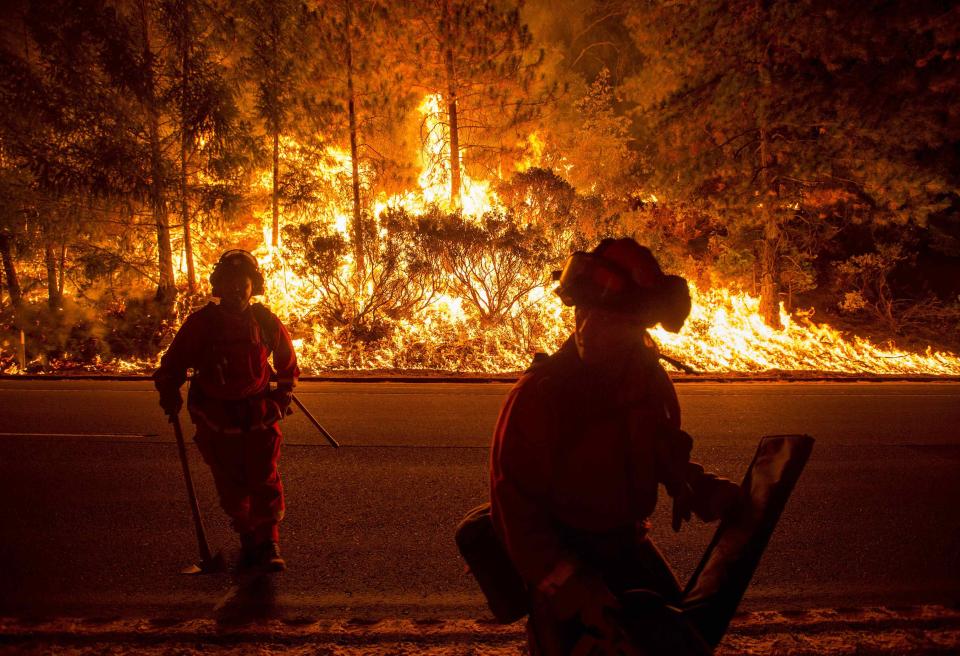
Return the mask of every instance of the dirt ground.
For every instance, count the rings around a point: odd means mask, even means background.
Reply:
[[[350,620],[303,621],[277,620],[237,627],[217,625],[213,620],[115,620],[91,619],[36,621],[0,619],[0,656],[54,654],[78,656],[142,654],[149,656],[192,656],[202,654],[233,656],[253,654],[352,656],[423,655],[428,656],[515,655],[526,654],[522,624],[503,626],[472,620],[386,620],[372,623]],[[740,615],[715,653],[719,656],[795,656],[818,655],[841,656],[928,656],[960,653],[960,609],[938,606],[925,606],[896,609],[830,609],[784,613],[773,611]]]

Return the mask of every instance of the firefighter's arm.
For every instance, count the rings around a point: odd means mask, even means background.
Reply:
[[[657,439],[657,456],[661,482],[674,501],[672,525],[673,531],[679,531],[681,524],[695,514],[703,521],[714,521],[723,517],[739,498],[739,486],[728,479],[706,472],[702,466],[689,460],[693,439],[684,431],[661,426]]]
[[[635,413],[634,420],[643,425],[653,427],[654,453],[659,482],[663,484],[667,492],[673,499],[671,527],[675,532],[679,531],[684,521],[688,521],[695,511],[696,501],[693,483],[699,480],[695,471],[703,472],[703,468],[689,462],[694,439],[689,434],[681,429],[681,411],[674,386],[665,370],[658,363],[651,371],[651,396]]]
[[[288,332],[279,319],[275,319],[277,323],[277,344],[273,351],[273,362],[276,375],[276,387],[271,393],[272,398],[279,408],[281,418],[289,413],[289,407],[292,401],[293,390],[300,375],[295,350]]]
[[[693,491],[687,476],[692,439],[686,432],[667,425],[654,423],[654,454],[658,479],[673,500],[672,519],[671,525],[674,532],[678,532],[684,521],[691,519]]]
[[[176,334],[170,346],[161,358],[159,367],[152,377],[156,388],[160,395],[160,404],[165,413],[169,415],[177,415],[183,404],[180,389],[186,379],[188,369],[196,366],[196,361],[199,333],[196,329],[196,321],[191,315],[184,323]]]

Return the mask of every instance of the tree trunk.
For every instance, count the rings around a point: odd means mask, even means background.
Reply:
[[[768,164],[767,141],[766,129],[761,128],[761,188],[764,192],[761,201],[761,218],[763,233],[760,255],[760,312],[766,324],[775,329],[782,329],[779,312],[780,306],[779,253],[780,229],[775,208],[770,207],[775,198],[770,191],[767,168]]]
[[[192,246],[191,221],[188,198],[187,153],[186,136],[181,141],[181,178],[180,182],[181,192],[181,214],[183,230],[184,248],[187,270],[188,289],[191,294],[195,292],[196,282],[195,266]]]
[[[453,18],[450,0],[446,0],[444,7],[446,28],[445,61],[447,80],[447,103],[449,134],[451,179],[450,184],[450,199],[451,209],[455,210],[460,208],[461,177],[457,99],[458,97],[458,88],[452,41],[454,37],[452,24]]]
[[[279,194],[278,187],[279,165],[279,131],[274,131],[273,136],[272,169],[272,221],[271,246],[274,248],[278,247],[279,239]]]
[[[272,150],[272,189],[271,193],[272,211],[271,247],[277,248],[279,243],[279,139],[281,126],[280,115],[280,107],[275,106],[271,108],[273,115],[268,122],[273,139]],[[278,64],[281,26],[277,13],[280,9],[275,9],[271,19],[271,48],[272,60],[271,64],[274,74],[271,84],[278,85],[279,75]],[[279,94],[274,94],[274,102],[279,102],[278,98]]]
[[[57,310],[62,308],[62,304],[59,292],[57,265],[56,257],[52,243],[46,241],[44,245],[44,252],[47,276],[48,296],[48,305],[51,310]]]
[[[148,121],[148,130],[150,146],[150,205],[157,232],[158,252],[158,285],[156,295],[157,302],[171,312],[176,298],[176,291],[170,234],[164,186],[163,157],[160,140],[160,122],[155,89],[154,68],[154,55],[151,49],[149,34],[148,0],[142,0],[140,5],[143,35],[143,53],[146,78],[146,95],[145,102]]]
[[[60,247],[58,279],[57,284],[58,294],[62,302],[64,290],[65,266],[65,260],[67,248],[65,241]]]
[[[778,330],[783,327],[779,315],[780,306],[779,297],[778,242],[779,229],[775,222],[771,220],[765,226],[761,260],[760,311],[765,323],[769,326]]]
[[[358,281],[363,280],[365,273],[364,248],[364,238],[360,200],[360,191],[357,124],[355,105],[355,97],[353,81],[353,68],[351,22],[352,2],[347,0],[346,7],[346,33],[345,37],[347,76],[348,110],[352,171],[353,216],[352,235],[355,265],[355,274]]]
[[[770,175],[771,160],[769,150],[767,103],[771,93],[772,81],[768,62],[770,46],[766,46],[758,68],[758,74],[762,90],[758,115],[759,121],[760,155],[760,215],[763,234],[760,256],[760,312],[765,323],[773,329],[782,329],[779,310],[780,306],[779,250],[780,234],[778,210],[774,205],[779,195],[774,188]]]
[[[186,261],[188,289],[191,294],[195,292],[196,281],[191,232],[191,219],[189,209],[188,186],[188,174],[187,169],[191,145],[186,122],[187,108],[187,87],[189,80],[189,19],[188,15],[189,3],[184,2],[181,17],[180,51],[181,65],[181,99],[180,118],[181,124],[180,177],[181,220],[183,229],[184,253]]]
[[[19,309],[22,304],[22,294],[14,258],[12,252],[11,239],[6,235],[0,234],[0,257],[2,260],[8,291],[11,303],[14,309]]]

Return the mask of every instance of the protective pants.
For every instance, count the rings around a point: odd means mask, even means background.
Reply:
[[[258,545],[268,541],[279,542],[278,524],[283,517],[285,508],[283,490],[278,468],[278,462],[282,438],[279,428],[276,424],[268,428],[243,432],[218,432],[202,424],[198,424],[195,441],[204,460],[211,469],[221,506],[231,519],[233,529],[239,533],[245,544]]]
[[[628,590],[645,589],[656,591],[669,603],[676,603],[683,593],[668,563],[644,531],[625,530],[606,534],[589,534],[573,532],[566,536],[566,542],[574,550],[581,562],[600,577],[613,594],[619,598]],[[585,633],[585,628],[578,618],[560,620],[554,615],[548,599],[537,589],[531,592],[531,610],[527,625],[528,646],[531,656],[569,656]]]

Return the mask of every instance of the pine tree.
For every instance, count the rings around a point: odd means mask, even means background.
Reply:
[[[186,262],[188,290],[192,293],[196,290],[196,276],[192,232],[192,223],[195,205],[191,203],[191,193],[196,170],[209,167],[210,159],[218,157],[226,146],[225,142],[236,121],[237,110],[233,94],[226,80],[226,72],[216,59],[213,41],[217,26],[215,16],[218,8],[205,0],[161,0],[159,7],[160,25],[166,38],[173,46],[172,56],[168,57],[165,68],[170,80],[167,93],[170,97],[170,108],[175,117],[179,151],[177,155],[179,211],[183,235],[183,249]]]
[[[628,197],[631,193],[636,192],[640,181],[636,179],[640,161],[632,146],[631,121],[618,110],[618,100],[609,70],[603,68],[596,78],[568,108],[551,122],[550,145],[545,154],[546,163],[556,170],[563,171],[565,176],[581,193],[598,195],[611,204]]]
[[[413,104],[401,57],[401,43],[397,11],[391,2],[337,0],[322,4],[314,18],[313,24],[319,51],[312,77],[311,102],[321,110],[312,112],[317,119],[312,124],[334,144],[348,143],[350,155],[350,202],[352,213],[350,232],[356,274],[361,280],[367,270],[365,236],[369,231],[363,224],[376,186],[383,187],[384,179],[401,166],[397,159],[397,143],[402,141],[399,127]],[[366,171],[365,179],[361,179],[361,169]]]
[[[26,6],[15,17],[19,38],[15,43],[5,42],[0,58],[3,71],[0,97],[3,107],[3,137],[6,158],[19,181],[19,215],[28,217],[19,233],[23,242],[41,246],[46,273],[49,305],[57,309],[62,301],[68,241],[78,237],[84,219],[77,208],[94,198],[146,196],[148,175],[144,175],[145,145],[141,108],[131,87],[118,84],[115,75],[133,79],[133,58],[116,57],[118,44],[128,33],[116,29],[119,15],[94,0],[80,3],[37,3]],[[93,233],[91,226],[82,232]]]
[[[760,273],[761,311],[771,326],[779,326],[778,250],[779,226],[785,203],[782,182],[773,170],[779,153],[770,142],[780,122],[790,120],[777,105],[778,91],[774,85],[780,79],[771,57],[783,26],[774,23],[765,2],[750,0],[715,0],[702,3],[679,5],[656,1],[641,2],[630,14],[626,24],[632,29],[637,46],[646,58],[644,72],[633,80],[631,99],[638,103],[653,141],[661,184],[682,199],[698,196],[717,203],[719,211],[728,210],[730,224],[738,220],[754,238]]]
[[[803,1],[711,0],[684,4],[648,0],[632,6],[626,22],[644,59],[642,72],[631,80],[625,93],[636,105],[656,173],[652,183],[669,199],[697,204],[722,216],[734,249],[753,250],[764,318],[777,326],[782,257],[796,247],[787,224],[821,232],[846,221],[925,221],[927,215],[943,206],[957,185],[954,162],[958,132],[951,97],[956,93],[957,65],[948,53],[957,43],[958,9],[944,9],[939,2],[839,4],[818,0]]]
[[[272,170],[271,181],[271,215],[272,219],[271,246],[277,247],[280,232],[281,138],[291,130],[291,112],[296,104],[296,91],[302,86],[305,63],[310,57],[310,50],[304,45],[307,9],[302,0],[243,0],[238,5],[240,42],[245,55],[241,63],[245,76],[254,88],[256,113],[263,126],[270,145]]]
[[[532,36],[521,18],[522,1],[511,2],[452,0],[419,0],[408,4],[411,37],[419,65],[418,82],[431,94],[441,96],[443,103],[443,118],[439,123],[446,131],[445,155],[449,166],[451,208],[459,208],[462,182],[461,166],[465,160],[478,165],[485,164],[488,172],[501,170],[502,156],[526,136],[515,133],[536,115],[545,97],[546,88],[534,88],[541,81],[536,72],[543,58],[542,51],[532,52]]]

